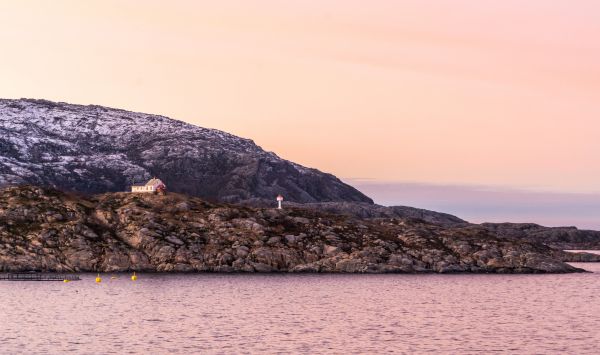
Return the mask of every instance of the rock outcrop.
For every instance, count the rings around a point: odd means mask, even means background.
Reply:
[[[541,243],[560,250],[569,250],[590,249],[600,250],[600,231],[586,230],[581,230],[575,227],[546,227],[531,223],[485,223],[481,225],[491,232],[505,238],[528,241],[532,243]]]
[[[217,130],[203,128],[165,117],[91,105],[87,106],[28,99],[14,100],[0,100],[0,185],[32,184],[88,193],[127,191],[133,182],[144,182],[156,175],[167,184],[169,190],[216,201],[234,202],[254,198],[274,199],[277,194],[285,194],[286,200],[300,202],[346,201],[369,203],[374,202],[362,193],[331,175],[284,160],[273,153],[264,151],[252,141]]]
[[[556,254],[559,259],[565,262],[600,262],[600,254],[591,253],[587,252],[575,252],[557,251]]]
[[[457,217],[449,214],[418,208],[403,206],[383,206],[375,204],[355,202],[329,202],[307,203],[300,204],[293,202],[285,202],[286,207],[291,207],[316,210],[336,214],[340,214],[363,219],[382,218],[405,218],[420,219],[429,223],[445,226],[463,226],[470,223]],[[256,207],[271,207],[275,205],[272,200],[256,199],[240,201],[240,204]]]
[[[586,230],[581,230],[575,227],[547,227],[531,223],[484,223],[479,225],[470,223],[453,215],[434,211],[404,206],[381,206],[376,204],[344,202],[327,202],[302,204],[286,202],[286,206],[312,209],[366,219],[389,218],[407,218],[420,219],[426,222],[446,227],[479,226],[488,230],[493,234],[508,239],[526,241],[535,244],[542,244],[558,250],[600,250],[600,231]],[[574,256],[561,254],[560,258],[566,261],[582,261],[589,262],[600,261],[600,257],[592,255],[584,255]],[[273,201],[256,199],[241,202],[244,204],[257,207],[274,206]]]
[[[442,273],[468,272],[483,273],[557,273],[582,271],[558,260],[546,246],[499,238],[484,228],[472,225],[451,227],[432,224],[419,219],[387,218],[366,220],[308,209],[293,208],[281,210],[208,203],[200,199],[177,194],[163,196],[146,194],[112,193],[86,197],[33,186],[3,188],[0,192],[0,271],[96,271],[107,272],[132,270],[189,272],[196,271],[225,272],[294,272],[401,273],[435,272]]]

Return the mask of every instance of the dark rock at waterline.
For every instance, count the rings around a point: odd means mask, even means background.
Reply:
[[[97,271],[106,272],[131,270],[189,272],[196,271],[219,272],[328,272],[351,273],[558,273],[583,271],[562,262],[553,255],[554,251],[546,246],[499,238],[482,227],[472,225],[451,227],[438,225],[415,219],[402,218],[364,219],[307,209],[291,208],[282,210],[215,204],[178,194],[158,195],[145,194],[113,193],[84,197],[32,186],[22,186],[0,189],[0,271]]]
[[[600,262],[600,255],[586,252],[570,252],[558,251],[556,254],[559,259],[565,262]]]

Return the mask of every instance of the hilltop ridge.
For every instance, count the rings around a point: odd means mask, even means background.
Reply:
[[[24,99],[14,100],[0,99],[0,185],[32,184],[88,193],[127,191],[132,183],[145,181],[157,175],[166,183],[170,190],[217,201],[236,202],[254,198],[272,199],[278,194],[285,194],[286,200],[300,203],[334,201],[373,203],[371,199],[334,176],[280,158],[274,153],[264,151],[251,140],[238,137],[222,131],[204,128],[162,116],[133,112],[94,105],[78,105],[42,100]]]

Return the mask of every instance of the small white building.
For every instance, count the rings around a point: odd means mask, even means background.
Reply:
[[[152,193],[157,192],[161,190],[165,190],[166,189],[166,185],[159,179],[155,177],[148,181],[146,184],[142,185],[135,185],[131,186],[131,192],[140,193]]]

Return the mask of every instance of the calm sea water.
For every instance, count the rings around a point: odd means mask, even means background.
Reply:
[[[101,284],[94,284],[94,275],[84,273],[82,281],[67,283],[23,282],[0,282],[0,353],[65,353],[106,354],[141,353],[147,354],[250,353],[451,353],[544,353],[597,354],[600,350],[600,264],[576,264],[597,273],[561,275],[279,275],[141,274],[135,283],[125,274],[115,281],[105,274]]]

